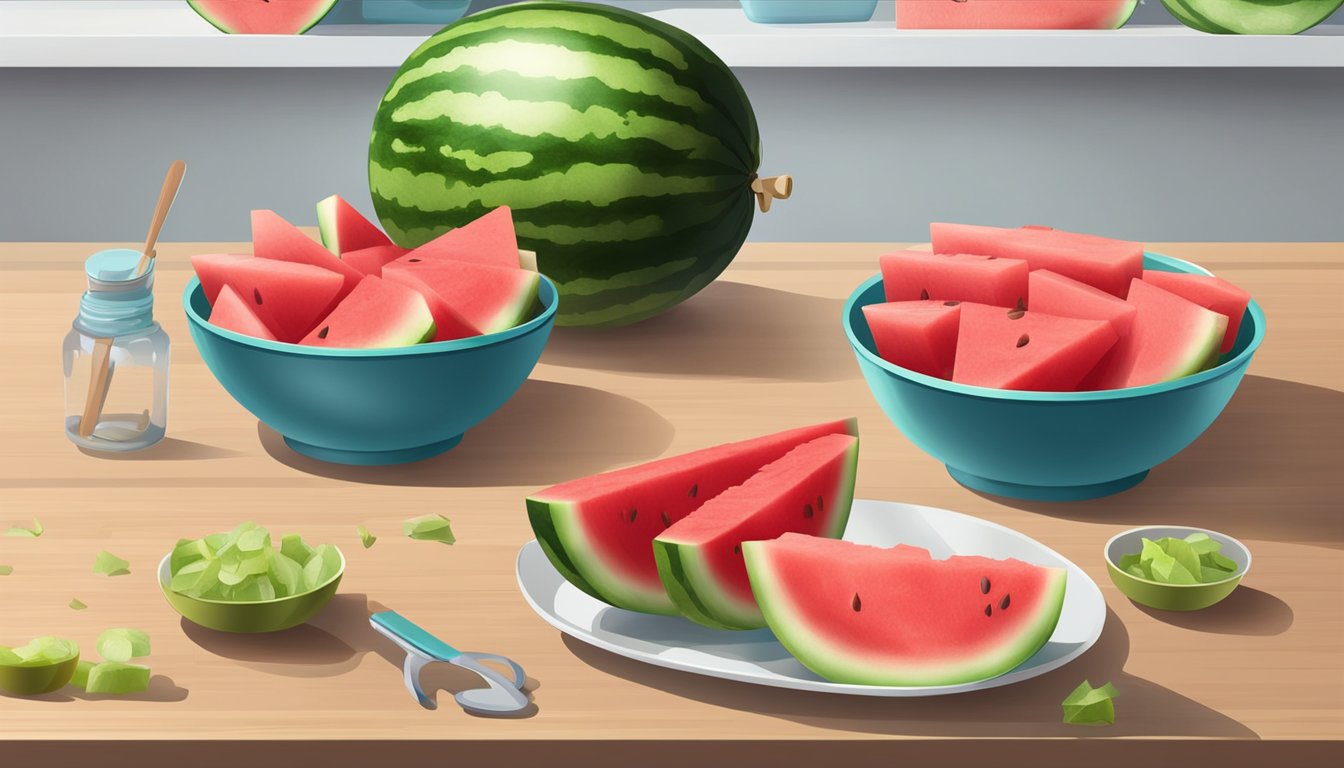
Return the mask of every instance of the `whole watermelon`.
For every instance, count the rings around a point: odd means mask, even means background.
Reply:
[[[466,17],[426,40],[398,70],[379,106],[370,140],[369,175],[374,208],[389,235],[402,247],[415,247],[502,204],[512,207],[521,247],[538,252],[538,269],[557,283],[560,295],[558,325],[625,325],[657,314],[700,291],[725,269],[746,239],[754,214],[752,185],[760,159],[759,129],[747,96],[728,67],[689,33],[637,13],[595,4],[547,1],[506,6]]]
[[[1289,35],[1300,33],[1320,23],[1340,8],[1344,0],[1163,0],[1164,6],[1187,27],[1213,34]]]

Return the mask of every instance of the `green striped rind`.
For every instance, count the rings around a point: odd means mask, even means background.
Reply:
[[[509,303],[501,307],[487,328],[482,330],[487,333],[507,330],[523,323],[537,305],[540,276],[533,275],[534,279],[530,281],[526,290],[518,292]]]
[[[557,322],[562,325],[617,325],[657,314],[701,289],[725,269],[744,241],[752,221],[754,199],[749,186],[759,162],[759,132],[748,101],[729,69],[693,37],[664,23],[621,9],[581,3],[537,2],[504,7],[473,15],[447,27],[413,52],[391,83],[376,117],[370,145],[370,185],[377,213],[392,239],[404,247],[415,247],[502,204],[512,207],[521,248],[537,251],[540,270],[557,283],[561,299]]]
[[[770,554],[769,540],[743,543],[743,551],[754,594],[769,627],[781,644],[807,668],[830,682],[866,685],[901,686],[930,686],[953,685],[992,678],[1011,670],[1030,657],[1046,643],[1057,625],[1062,609],[1068,573],[1063,569],[1052,569],[1035,614],[1025,625],[1029,629],[982,653],[919,667],[910,662],[895,664],[876,647],[871,654],[862,654],[847,645],[828,641],[825,627],[810,627],[796,608],[790,595],[781,590]]]
[[[1272,34],[1287,35],[1296,34],[1319,24],[1344,5],[1344,0],[1222,0],[1218,3],[1207,0],[1163,0],[1163,4],[1183,24],[1199,31],[1214,34]]]
[[[1191,333],[1190,344],[1185,354],[1180,359],[1176,368],[1168,373],[1163,380],[1168,381],[1191,375],[1216,364],[1219,358],[1223,338],[1226,334],[1227,316],[1211,311],[1205,312],[1206,326],[1202,333]]]

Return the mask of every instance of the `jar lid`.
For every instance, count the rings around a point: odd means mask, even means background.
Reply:
[[[103,250],[93,254],[86,260],[85,269],[91,290],[110,289],[114,290],[138,279],[142,279],[153,270],[154,260],[150,260],[143,275],[137,273],[143,254],[139,251],[123,248]]]

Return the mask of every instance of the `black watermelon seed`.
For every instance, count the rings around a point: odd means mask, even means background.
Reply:
[[[736,554],[740,555],[741,553],[741,548],[740,544],[734,546],[734,554]]]
[[[418,258],[412,258],[407,260],[410,263],[420,263],[422,260]]]
[[[1014,308],[1014,309],[1019,310],[1025,311],[1027,309],[1025,301],[1022,297],[1019,297]]]
[[[816,507],[818,512],[824,512],[824,497],[819,495],[817,498]]]
[[[698,484],[693,484],[688,492],[688,496],[692,498],[696,497],[698,493]]]
[[[987,258],[987,260],[994,260],[998,258],[999,257],[995,256],[992,255],[985,258]]]
[[[803,513],[804,518],[813,518],[813,508],[811,504],[804,504]]]
[[[631,523],[635,522],[637,515],[637,508],[632,508],[629,513],[629,520]]]
[[[1014,320],[1021,319],[1025,314],[1025,310],[1019,309],[1012,309],[1007,312],[1008,319]]]
[[[852,609],[856,612],[861,611],[861,603],[860,596],[855,592],[852,602]]]
[[[927,300],[931,297],[927,289],[922,289],[920,296],[921,300]]]
[[[980,583],[980,588],[983,594],[987,594],[990,589],[990,582],[987,577],[983,576]]]
[[[262,305],[263,301],[262,297],[258,289],[254,287],[254,300],[257,305]]]
[[[670,517],[666,511],[661,512],[661,519],[665,527],[670,527],[671,523]]]
[[[327,338],[329,331],[329,326],[323,328],[318,332],[317,336],[319,339],[323,339]]]
[[[1010,594],[1005,594],[1001,601],[999,607],[1001,611],[1009,607],[1010,601]]]
[[[984,611],[984,614],[988,617],[992,615],[992,607],[990,604],[986,604]]]
[[[955,300],[949,301],[944,302],[944,306],[953,307],[957,306],[962,302]]]
[[[1017,348],[1025,347],[1030,341],[1029,334],[1024,334],[1019,337],[1016,343]]]

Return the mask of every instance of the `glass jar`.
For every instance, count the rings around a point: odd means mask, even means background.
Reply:
[[[95,253],[85,262],[88,289],[81,298],[79,312],[62,346],[65,387],[65,426],[67,437],[79,447],[99,451],[128,451],[149,447],[163,438],[166,426],[170,348],[169,337],[153,319],[154,260],[150,260],[144,274],[136,274],[142,253],[128,249],[113,249]]]

